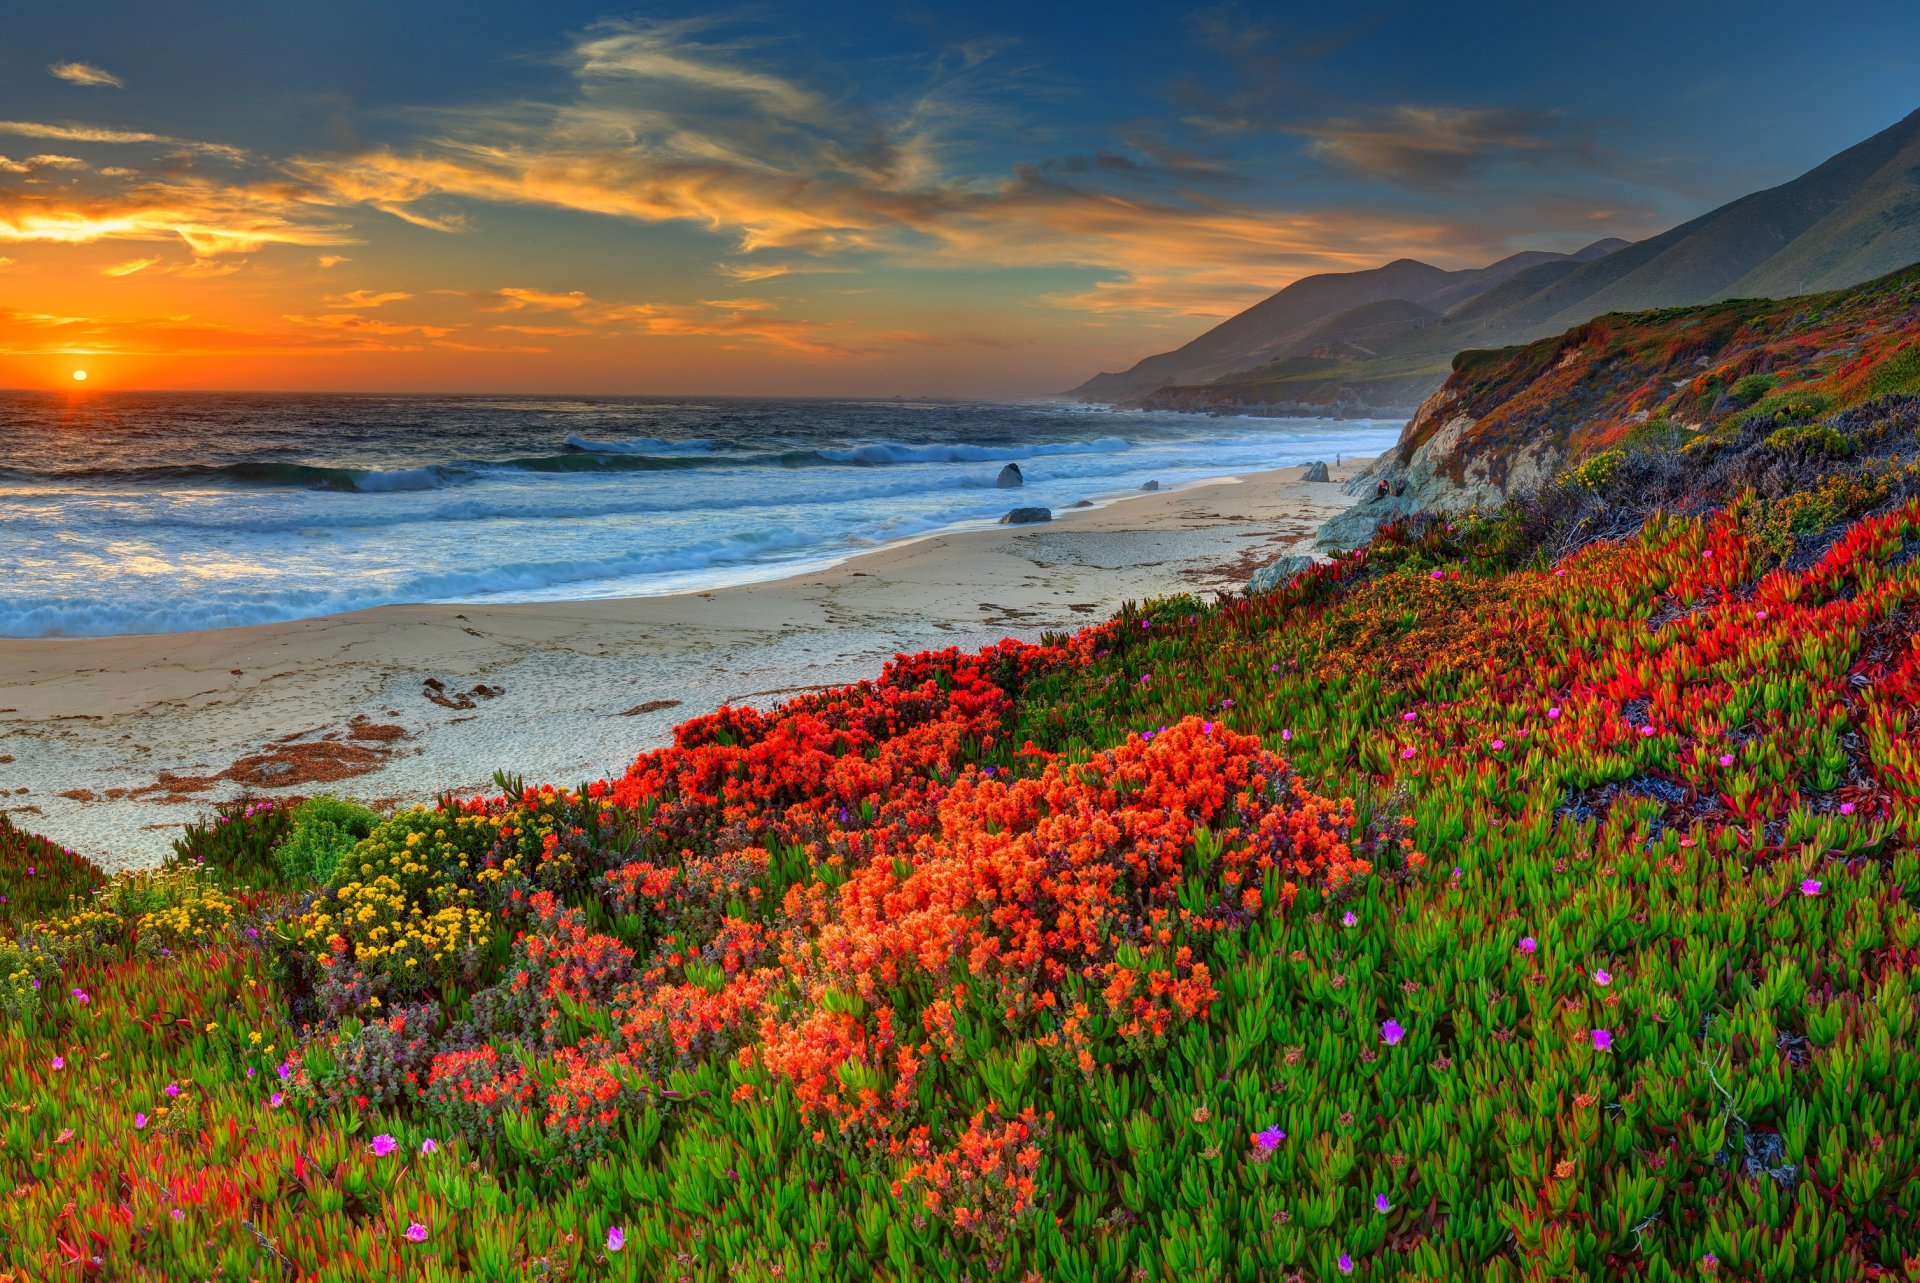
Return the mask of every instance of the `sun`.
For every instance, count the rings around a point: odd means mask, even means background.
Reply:
[[[72,379],[76,382],[84,383],[88,378],[88,372],[84,369],[77,369],[72,372]]]

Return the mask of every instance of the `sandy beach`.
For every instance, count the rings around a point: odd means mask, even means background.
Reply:
[[[279,624],[191,633],[101,638],[0,639],[0,805],[19,823],[75,848],[110,869],[159,863],[179,826],[225,797],[339,794],[387,807],[429,800],[443,791],[480,792],[503,767],[530,780],[574,784],[621,772],[637,751],[668,742],[673,725],[726,703],[768,705],[799,691],[869,677],[892,654],[1070,629],[1104,618],[1122,602],[1177,592],[1237,591],[1260,564],[1308,548],[1317,525],[1351,502],[1337,484],[1369,461],[1349,459],[1329,483],[1302,483],[1299,468],[1217,479],[1058,512],[1050,524],[954,531],[875,551],[814,573],[758,584],[670,596],[528,604],[395,606]]]

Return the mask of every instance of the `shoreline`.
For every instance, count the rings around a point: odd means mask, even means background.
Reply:
[[[475,605],[394,605],[301,620],[195,632],[79,638],[0,638],[0,805],[17,822],[114,869],[158,864],[181,824],[241,793],[292,797],[328,791],[389,808],[429,800],[443,792],[489,792],[496,768],[563,785],[619,774],[639,751],[669,742],[673,725],[727,703],[771,704],[788,695],[873,675],[892,654],[1037,636],[1103,620],[1126,599],[1239,589],[1258,565],[1309,548],[1319,524],[1353,502],[1338,485],[1370,462],[1357,457],[1332,470],[1332,483],[1302,483],[1298,467],[1194,481],[1058,511],[1050,523],[931,532],[778,579],[676,594]]]

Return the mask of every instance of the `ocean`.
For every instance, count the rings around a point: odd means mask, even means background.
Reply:
[[[1382,451],[1398,437],[1398,422],[1252,419],[1113,410],[1065,403],[902,400],[602,398],[20,392],[0,394],[0,636],[79,636],[171,632],[296,619],[393,603],[538,601],[671,593],[783,577],[929,532],[989,524],[1014,506],[1062,507],[1135,493],[1149,479],[1165,484]],[[1017,461],[1027,480],[1019,491],[994,487],[1003,464]]]

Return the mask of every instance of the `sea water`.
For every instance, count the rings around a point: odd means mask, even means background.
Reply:
[[[1067,403],[922,400],[583,398],[0,392],[0,636],[99,635],[179,631],[287,620],[393,603],[530,601],[664,594],[787,576],[919,534],[991,523],[1013,506],[1062,507],[1134,493],[1149,479],[1168,484],[1382,451],[1398,437],[1398,422],[1236,418],[1118,410]],[[1025,473],[1020,490],[997,489],[996,477],[1012,461]]]

